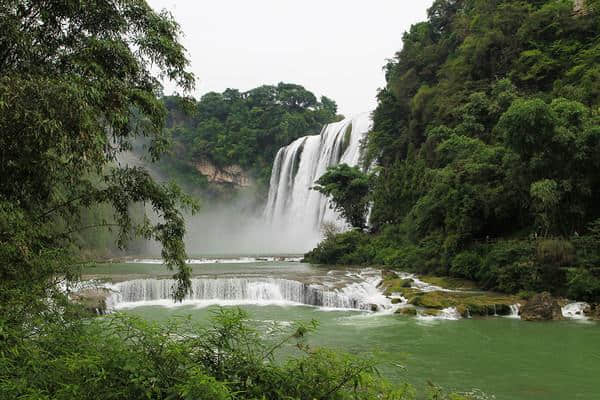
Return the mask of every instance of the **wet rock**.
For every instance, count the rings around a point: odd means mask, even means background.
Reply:
[[[421,315],[426,316],[439,316],[441,313],[442,315],[442,310],[434,309],[426,309],[422,311],[421,310]]]
[[[532,297],[521,309],[521,319],[527,321],[561,320],[563,319],[561,308],[556,299],[552,297],[550,293],[546,292],[542,292]]]
[[[434,309],[442,309],[451,307],[455,307],[463,317],[476,316],[511,315],[511,305],[516,303],[517,299],[513,296],[509,296],[486,292],[461,292],[455,291],[451,292],[445,291],[434,291],[414,294],[408,299],[409,303],[417,306]]]
[[[369,304],[369,307],[370,311],[375,312],[379,311],[379,306],[376,304]]]
[[[398,309],[394,312],[397,314],[412,316],[416,316],[417,314],[417,310],[413,307],[403,307]]]

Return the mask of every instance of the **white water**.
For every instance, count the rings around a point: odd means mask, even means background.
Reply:
[[[320,237],[320,228],[324,222],[331,222],[337,225],[344,225],[338,215],[330,209],[328,199],[320,193],[311,189],[316,181],[325,173],[328,167],[343,163],[353,166],[358,165],[361,153],[361,142],[371,128],[372,124],[368,112],[355,117],[325,126],[320,135],[302,137],[279,150],[274,161],[267,204],[264,214],[274,229],[281,232],[293,231],[298,239],[306,242],[307,249],[316,244]],[[346,132],[350,132],[350,138],[346,137]]]
[[[246,304],[269,305],[306,305],[320,307],[324,309],[341,309],[375,311],[391,308],[391,302],[376,287],[380,280],[367,277],[364,281],[353,283],[339,289],[331,289],[287,279],[265,278],[192,278],[192,294],[186,297],[181,305],[192,304],[199,306],[218,305],[242,305]],[[148,305],[175,306],[171,298],[175,281],[170,279],[138,279],[118,283],[110,286],[113,293],[107,302],[110,309],[117,309]]]
[[[584,310],[589,310],[590,306],[588,303],[582,302],[576,302],[565,305],[561,309],[563,317],[571,319],[576,319],[585,320],[589,319],[585,316]]]
[[[186,260],[186,263],[191,265],[202,264],[243,264],[261,262],[272,262],[276,261],[287,262],[300,262],[303,257],[281,256],[266,256],[262,257],[238,257],[216,258],[194,258]],[[126,260],[123,262],[130,264],[164,264],[164,260],[159,258],[147,258],[143,259],[136,259]]]
[[[519,316],[521,304],[519,303],[516,304],[510,305],[510,307],[511,313],[507,316],[505,317],[509,318],[520,319],[520,314]]]
[[[445,308],[440,311],[438,315],[427,315],[420,312],[417,313],[417,319],[425,321],[446,320],[458,320],[462,318],[460,314],[455,307],[448,307],[450,308]]]

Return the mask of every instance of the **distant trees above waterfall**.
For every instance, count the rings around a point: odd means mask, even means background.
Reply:
[[[189,164],[199,160],[206,160],[221,168],[233,165],[237,165],[248,171],[264,185],[268,185],[272,164],[278,150],[299,137],[311,134],[318,134],[325,124],[341,119],[337,114],[337,104],[323,95],[319,101],[314,94],[298,84],[280,83],[276,86],[266,85],[244,92],[234,89],[228,89],[221,93],[212,92],[205,95],[199,100],[187,105],[187,114],[180,99],[175,97],[165,97],[164,101],[169,111],[167,128],[172,132],[174,143],[172,165],[183,170],[189,169]]]
[[[368,138],[366,164],[377,161],[378,171],[373,187],[370,226],[375,235],[343,252],[345,262],[369,262],[464,277],[482,282],[486,287],[508,291],[553,289],[575,297],[600,300],[600,248],[595,243],[600,217],[600,0],[588,0],[575,6],[569,0],[501,1],[435,0],[429,11],[429,20],[416,24],[404,34],[402,48],[385,67],[387,85],[378,93],[378,106],[373,115],[374,127]],[[556,257],[539,256],[551,251]],[[356,233],[349,233],[347,238],[356,238]]]

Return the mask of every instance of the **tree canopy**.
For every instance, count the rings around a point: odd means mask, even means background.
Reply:
[[[361,229],[366,226],[366,219],[369,205],[368,198],[370,187],[370,182],[369,175],[363,172],[357,167],[351,167],[346,164],[341,164],[334,167],[329,168],[326,173],[317,180],[314,189],[331,198],[331,205],[333,209],[339,212],[344,219],[354,228]]]
[[[582,239],[600,219],[600,111],[600,1],[588,0],[577,10],[571,0],[521,1],[436,0],[428,12],[428,20],[414,25],[404,34],[402,48],[386,65],[386,85],[378,94],[378,105],[373,115],[374,127],[368,138],[366,164],[376,161],[379,166],[370,196],[373,204],[370,224],[378,239],[355,254],[358,262],[385,263],[444,274],[453,274],[478,280],[492,288],[510,289],[542,289],[563,290],[569,279],[580,284],[582,280],[566,277],[581,270],[596,277],[585,291],[587,298],[600,298],[599,263],[590,261],[588,242]],[[535,258],[535,249],[555,242],[542,243],[544,238],[559,238],[581,244],[576,251],[582,256],[560,271],[563,276],[548,275],[548,264]],[[494,262],[495,246],[503,253],[512,247],[519,248],[501,263]],[[475,270],[462,269],[461,260],[477,258],[484,261]],[[556,246],[567,252],[570,246]],[[548,278],[542,284],[539,279],[533,276]]]
[[[294,140],[305,135],[318,134],[324,125],[340,118],[336,114],[337,106],[334,101],[324,96],[318,101],[314,94],[299,85],[287,83],[280,83],[276,86],[266,85],[244,92],[233,89],[228,89],[222,93],[207,93],[199,101],[188,104],[189,108],[186,113],[181,101],[173,96],[164,99],[169,110],[168,127],[174,139],[173,155],[170,160],[172,165],[183,170],[189,165],[202,160],[206,160],[221,168],[233,165],[239,165],[259,180],[259,184],[268,185],[272,165],[277,151]]]
[[[110,226],[118,232],[118,244],[123,248],[132,236],[139,235],[159,241],[163,246],[162,254],[168,266],[177,270],[175,275],[179,282],[174,294],[179,300],[188,292],[190,272],[185,263],[183,239],[185,228],[179,206],[194,206],[176,187],[156,184],[144,169],[119,164],[119,153],[130,148],[135,136],[146,136],[150,142],[150,154],[155,160],[165,148],[167,141],[164,130],[166,110],[158,97],[162,85],[150,69],[153,64],[160,75],[173,81],[185,92],[193,88],[194,78],[187,70],[188,63],[184,49],[178,41],[179,27],[169,14],[155,12],[142,0],[73,1],[59,2],[7,0],[0,9],[0,145],[0,317],[15,324],[33,317],[47,308],[47,297],[59,299],[63,295],[54,284],[59,277],[70,278],[76,275],[81,261],[75,247],[74,236],[84,230]],[[105,204],[113,211],[111,221],[101,221],[90,226],[82,224],[81,211],[98,204]],[[157,216],[158,222],[153,222],[147,217],[134,221],[129,209],[136,204],[147,204]]]

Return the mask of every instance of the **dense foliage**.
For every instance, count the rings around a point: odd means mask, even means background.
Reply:
[[[67,296],[83,261],[77,245],[80,233],[90,229],[114,227],[121,248],[135,235],[161,242],[167,266],[176,270],[173,296],[180,301],[190,290],[190,269],[185,263],[183,208],[196,206],[173,185],[158,185],[143,168],[119,164],[119,155],[132,147],[132,142],[138,135],[145,135],[152,159],[157,159],[168,141],[163,129],[167,113],[160,99],[161,86],[150,70],[150,65],[188,91],[193,86],[193,76],[186,72],[187,60],[177,37],[180,29],[168,14],[154,12],[144,0],[45,1],[37,0],[6,0],[0,9],[0,236],[0,399],[17,399],[413,399],[415,393],[408,384],[395,389],[377,378],[372,363],[342,354],[303,347],[301,339],[309,329],[303,326],[276,341],[263,340],[247,324],[247,316],[239,311],[219,312],[211,328],[151,324],[117,315],[95,320]],[[283,363],[275,362],[276,351],[295,337],[304,356]],[[90,211],[98,207],[112,215],[110,220],[92,218]],[[155,215],[154,223],[144,210],[151,209]],[[134,207],[143,214],[134,219],[132,211]]]
[[[340,118],[336,115],[337,107],[335,102],[324,96],[318,101],[314,94],[299,85],[287,83],[280,83],[276,86],[265,85],[245,92],[229,89],[220,94],[212,92],[205,95],[197,102],[183,103],[177,97],[168,97],[164,99],[169,112],[168,122],[167,126],[172,133],[174,144],[172,155],[164,161],[170,174],[174,168],[187,177],[194,176],[193,164],[203,161],[207,161],[219,168],[237,165],[255,177],[262,186],[268,185],[272,165],[277,151],[297,138],[311,134],[318,134],[324,125]]]
[[[353,239],[357,244],[340,259],[311,258],[323,262],[371,262],[469,278],[482,282],[486,287],[508,291],[550,289],[588,300],[600,300],[597,227],[600,222],[600,63],[600,1],[588,0],[576,8],[571,0],[495,0],[436,0],[429,11],[429,20],[413,26],[404,36],[402,50],[386,65],[386,87],[379,92],[373,132],[369,135],[366,162],[377,160],[379,167],[371,195],[372,209],[370,223],[375,236],[364,235],[358,243],[355,232],[345,234],[346,239],[328,238],[331,246]]]
[[[346,164],[341,164],[331,168],[315,182],[316,184],[312,189],[318,191],[331,198],[331,204],[335,210],[339,212],[342,217],[345,218],[352,227],[361,229],[365,227],[366,223],[366,218],[369,205],[368,198],[370,187],[370,180],[368,175],[364,173],[357,167],[351,167]]]

